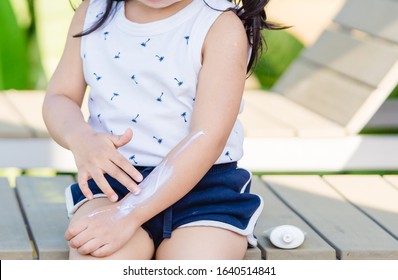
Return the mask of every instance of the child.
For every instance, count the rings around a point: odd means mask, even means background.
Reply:
[[[53,138],[62,146],[72,151],[78,170],[78,182],[66,190],[67,206],[71,221],[64,237],[70,242],[70,259],[242,259],[248,244],[255,245],[253,229],[262,208],[262,201],[259,196],[249,193],[251,173],[236,166],[242,155],[243,130],[236,117],[242,109],[241,102],[246,74],[256,60],[262,41],[260,31],[264,28],[273,29],[277,27],[267,23],[264,8],[268,0],[245,0],[241,8],[225,0],[130,0],[122,1],[86,0],[79,7],[72,22],[63,56],[50,82],[43,107],[43,117]],[[86,123],[80,110],[86,86],[90,86],[89,101],[90,118]]]

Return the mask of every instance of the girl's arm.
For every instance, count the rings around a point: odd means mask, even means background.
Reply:
[[[118,199],[103,176],[105,172],[116,178],[132,191],[139,190],[134,182],[127,174],[139,181],[141,175],[132,166],[116,149],[130,141],[133,133],[129,130],[120,137],[102,134],[96,134],[85,121],[80,109],[86,88],[86,84],[84,80],[82,61],[80,55],[80,38],[73,38],[73,35],[82,32],[85,15],[90,1],[86,0],[77,9],[69,31],[65,48],[59,64],[50,81],[43,105],[43,117],[49,132],[55,141],[62,146],[72,151],[78,168],[78,179],[79,185],[86,197],[91,198],[92,194],[87,185],[87,180],[93,178],[108,197],[114,201]]]
[[[70,225],[65,235],[71,246],[78,249],[81,254],[89,254],[99,257],[110,255],[124,245],[138,227],[151,218],[177,201],[190,191],[205,174],[221,154],[235,122],[239,111],[246,75],[248,45],[246,34],[242,24],[238,17],[233,12],[228,12],[221,15],[213,25],[206,38],[203,49],[203,66],[200,74],[194,111],[189,135],[178,145],[174,148],[162,162],[158,174],[154,174],[155,178],[150,179],[152,173],[144,180],[143,185],[148,179],[151,184],[156,184],[156,193],[148,199],[136,205],[129,204],[131,193],[120,202],[91,214]]]

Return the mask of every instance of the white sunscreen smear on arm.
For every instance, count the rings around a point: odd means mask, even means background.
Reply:
[[[166,184],[172,177],[174,173],[174,167],[173,163],[176,158],[182,153],[196,140],[200,137],[204,135],[204,131],[200,131],[192,136],[170,159],[164,159],[139,185],[142,191],[137,195],[131,194],[123,200],[120,206],[118,206],[118,212],[114,218],[117,219],[123,218],[136,208],[143,204],[149,199],[157,192],[166,185]]]

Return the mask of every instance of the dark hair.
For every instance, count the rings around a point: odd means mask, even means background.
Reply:
[[[252,50],[248,65],[247,72],[250,72],[256,65],[259,58],[263,51],[263,46],[266,47],[266,43],[262,34],[262,29],[275,30],[285,29],[286,27],[268,21],[265,9],[270,0],[228,0],[229,2],[233,2],[239,7],[230,10],[234,11],[241,20],[245,28],[248,40]],[[81,37],[90,34],[102,26],[112,14],[112,6],[113,2],[122,2],[125,0],[106,0],[106,8],[104,13],[95,24],[86,30],[85,30],[73,36],[76,37]],[[202,0],[206,5],[213,9],[205,0]]]
[[[233,2],[240,7],[236,9],[235,8],[235,12],[242,22],[245,28],[247,37],[252,50],[248,65],[247,72],[249,72],[254,69],[260,56],[263,52],[263,46],[267,46],[264,38],[262,32],[262,30],[266,29],[271,30],[279,30],[287,28],[278,24],[267,21],[267,15],[265,9],[270,0],[237,0]],[[232,2],[234,1],[230,0],[228,1]]]

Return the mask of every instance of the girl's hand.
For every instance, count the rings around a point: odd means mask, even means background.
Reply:
[[[115,203],[115,204],[104,206],[97,209],[93,212],[74,221],[70,224],[65,234],[65,239],[68,241],[71,248],[75,248],[80,254],[85,255],[89,254],[95,257],[105,257],[111,255],[123,246],[134,234],[140,225],[136,223],[130,218],[127,222],[128,216],[117,215],[121,211],[117,208],[120,203]]]
[[[105,172],[117,180],[133,193],[138,195],[140,189],[134,181],[140,182],[143,178],[142,176],[127,159],[120,154],[117,149],[127,144],[132,138],[132,133],[131,129],[127,129],[122,136],[118,136],[107,134],[94,134],[86,136],[84,139],[75,140],[78,142],[70,147],[73,153],[78,170],[78,183],[82,192],[87,199],[92,199],[93,195],[88,186],[87,181],[92,178],[107,197],[113,202],[117,201],[118,197],[104,177]]]

